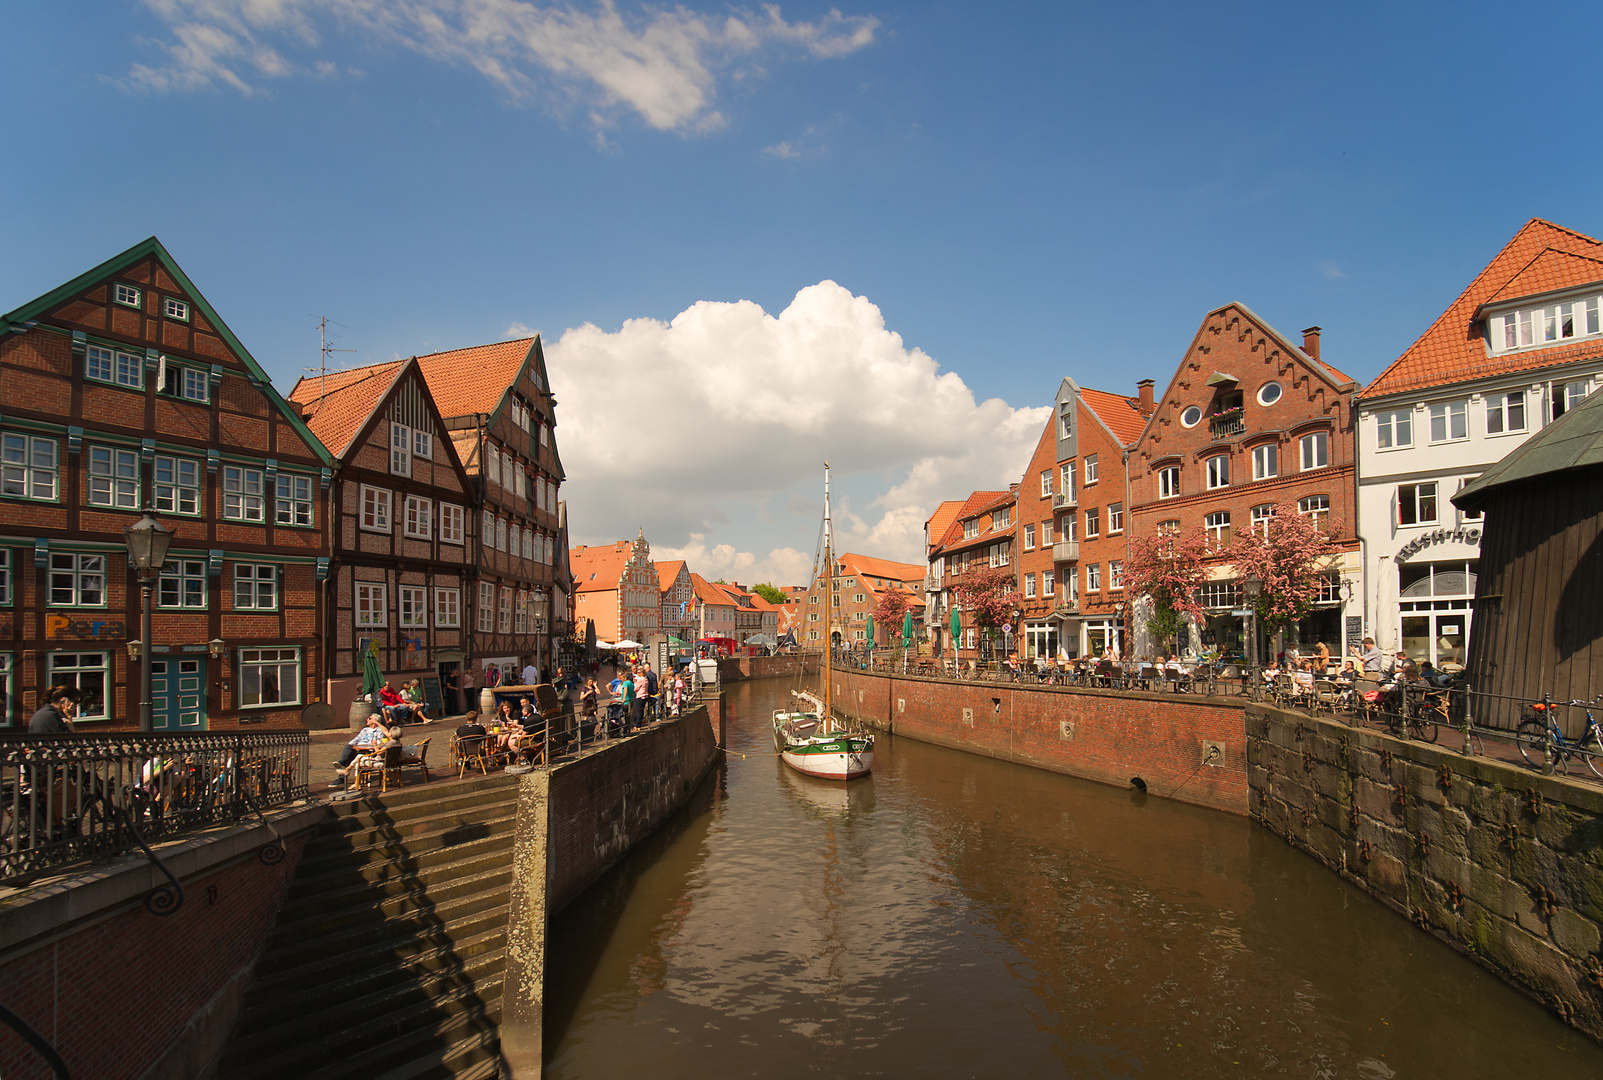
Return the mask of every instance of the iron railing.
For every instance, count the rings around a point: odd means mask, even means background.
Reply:
[[[269,732],[162,734],[127,732],[93,734],[0,736],[0,880],[15,881],[73,862],[145,848],[144,842],[240,818],[307,797],[310,735],[304,731]]]

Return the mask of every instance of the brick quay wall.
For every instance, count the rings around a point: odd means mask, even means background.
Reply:
[[[1248,813],[1244,705],[1242,699],[1005,683],[970,682],[839,669],[834,671],[833,704],[840,714],[898,735],[1123,787],[1139,776],[1151,794],[1239,814]]]
[[[1594,784],[1544,776],[1517,764],[1480,757],[1467,758],[1443,746],[1431,746],[1267,706],[1252,706],[1246,720],[1251,817],[1418,925],[1534,997],[1574,1027],[1603,1042],[1603,790]],[[1442,728],[1442,744],[1462,739],[1456,732]]]
[[[793,653],[762,657],[727,657],[719,661],[719,679],[725,682],[778,677],[790,677],[800,674],[816,674],[819,669],[820,653]]]

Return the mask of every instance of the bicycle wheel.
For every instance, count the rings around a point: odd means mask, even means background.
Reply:
[[[1588,738],[1581,745],[1580,751],[1588,768],[1599,778],[1603,780],[1603,738],[1596,727],[1588,733]]]
[[[1439,737],[1439,716],[1434,710],[1427,710],[1410,718],[1409,726],[1413,737],[1422,741],[1433,744],[1437,742]]]
[[[1544,746],[1547,736],[1545,723],[1537,720],[1528,720],[1519,724],[1516,730],[1515,743],[1522,758],[1526,763],[1539,768],[1545,764]]]

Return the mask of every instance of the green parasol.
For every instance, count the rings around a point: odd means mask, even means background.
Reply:
[[[385,682],[383,675],[379,667],[377,655],[378,644],[376,640],[371,642],[363,654],[362,665],[362,695],[371,702],[371,695],[384,686]]]
[[[866,640],[868,648],[873,648],[875,643],[875,623],[871,618],[867,624],[867,636]]]
[[[909,610],[904,613],[904,618],[902,630],[902,640],[901,647],[905,650],[911,646],[913,639],[913,618],[912,611]]]
[[[951,612],[951,626],[952,646],[955,654],[956,650],[960,648],[961,636],[961,622],[959,609],[954,606]]]

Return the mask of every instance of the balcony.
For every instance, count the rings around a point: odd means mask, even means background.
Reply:
[[[1211,418],[1209,423],[1211,438],[1215,440],[1222,440],[1234,438],[1244,433],[1246,428],[1244,417],[1240,409],[1236,409]]]
[[[1077,493],[1071,491],[1055,493],[1052,498],[1052,503],[1054,510],[1063,509],[1071,509],[1077,507]]]
[[[1077,562],[1079,558],[1079,541],[1060,541],[1053,544],[1053,557],[1055,562]]]

